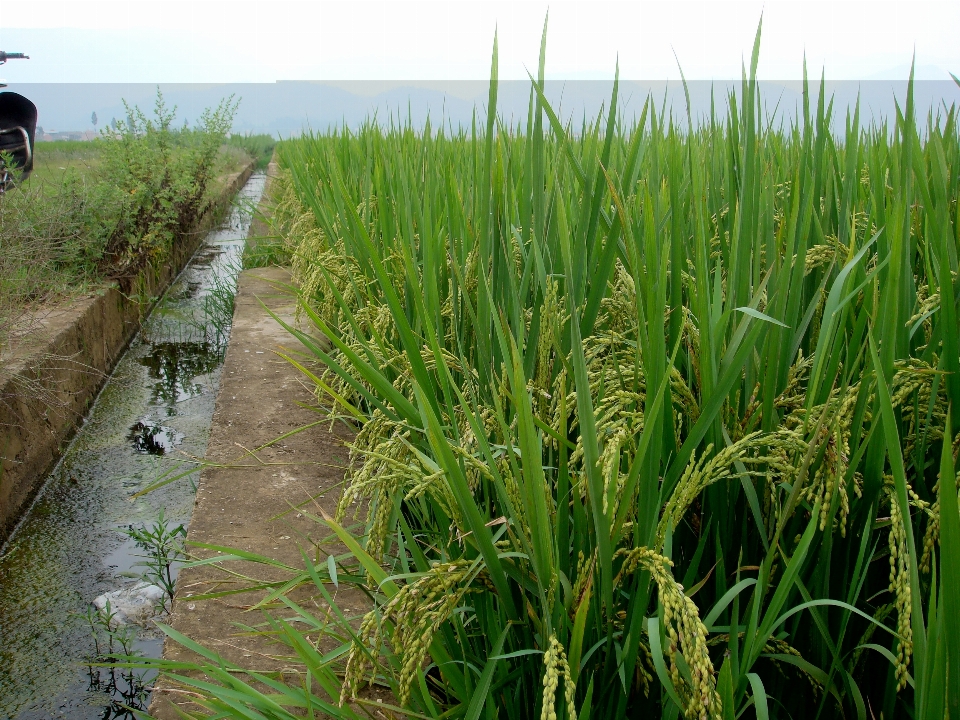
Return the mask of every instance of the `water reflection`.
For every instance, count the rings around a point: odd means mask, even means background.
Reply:
[[[156,380],[154,384],[152,404],[169,407],[202,394],[204,390],[202,383],[193,381],[199,376],[208,374],[222,363],[224,348],[208,342],[157,342],[152,345],[151,352],[140,359],[140,364],[148,368],[149,378]]]
[[[156,455],[164,455],[182,442],[184,438],[184,434],[172,428],[157,423],[148,418],[135,423],[131,428],[128,437],[137,453]]]
[[[100,716],[101,720],[136,720],[148,709],[151,687],[146,681],[144,675],[135,671],[112,667],[100,667],[88,666],[87,670],[89,679],[88,692],[102,694],[110,698],[109,703],[104,707]]]

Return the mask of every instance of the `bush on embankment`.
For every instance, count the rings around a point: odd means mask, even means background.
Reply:
[[[572,131],[544,100],[542,59],[526,127],[511,128],[496,117],[496,60],[486,126],[457,133],[370,125],[284,142],[279,156],[290,183],[276,219],[286,234],[312,335],[292,329],[317,363],[292,354],[323,399],[358,429],[338,520],[316,519],[335,533],[304,545],[305,570],[270,584],[267,634],[286,658],[280,678],[226,669],[209,650],[202,670],[223,687],[181,676],[211,717],[381,716],[363,692],[367,682],[388,688],[408,718],[778,718],[960,718],[960,523],[955,466],[960,385],[957,295],[960,146],[957,108],[944,108],[918,129],[912,93],[892,123],[860,128],[858,108],[850,108],[843,137],[831,134],[832,101],[809,86],[798,118],[781,126],[767,119],[756,85],[757,46],[749,75],[723,114],[680,127],[651,100],[635,125],[620,120],[616,84],[608,112]],[[344,617],[331,594],[346,583],[367,589],[372,609],[361,618]],[[289,589],[311,584],[320,609],[290,600]],[[221,548],[216,561],[258,558]],[[342,527],[359,508],[360,524]]]
[[[276,142],[275,138],[268,134],[247,134],[231,134],[227,141],[228,147],[239,148],[255,161],[255,169],[264,171],[272,158]]]
[[[45,301],[85,290],[103,281],[136,273],[148,262],[163,263],[178,237],[189,231],[210,205],[220,162],[219,155],[236,106],[228,100],[205,112],[193,128],[174,126],[174,111],[167,109],[159,93],[152,119],[137,108],[128,108],[127,121],[115,124],[81,151],[68,152],[63,143],[51,143],[50,154],[65,165],[54,169],[44,162],[45,143],[38,143],[35,150],[37,169],[31,178],[11,188],[0,197],[0,345],[11,333],[30,329],[22,326],[31,309]]]

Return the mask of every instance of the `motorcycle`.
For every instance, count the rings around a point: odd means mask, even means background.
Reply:
[[[29,176],[33,168],[33,152],[38,114],[36,106],[29,99],[15,92],[0,92],[0,160],[0,194],[13,183],[15,176],[24,181]],[[13,59],[30,59],[26,54],[0,51],[0,66]],[[5,83],[0,82],[0,87],[6,87]]]

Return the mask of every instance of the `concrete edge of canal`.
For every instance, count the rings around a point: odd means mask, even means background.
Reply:
[[[254,171],[252,160],[242,171],[228,176],[218,200],[174,249],[169,259],[160,267],[149,266],[136,276],[115,281],[100,291],[58,307],[37,319],[38,329],[4,362],[0,372],[0,544],[6,539],[42,485],[43,480],[58,459],[145,316],[199,247],[208,231],[212,229]],[[152,298],[148,306],[141,301],[142,297]]]

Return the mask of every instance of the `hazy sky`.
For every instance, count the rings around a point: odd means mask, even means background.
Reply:
[[[812,76],[825,68],[828,79],[904,78],[915,51],[921,77],[946,79],[948,70],[960,75],[960,2],[777,1],[755,2],[479,2],[450,0],[446,2],[307,2],[291,0],[230,1],[208,0],[0,0],[0,50],[28,52],[32,60],[8,63],[0,72],[9,82],[271,82],[275,80],[443,80],[488,78],[493,32],[499,32],[501,78],[524,79],[527,67],[535,72],[543,20],[549,6],[547,77],[570,79],[611,78],[618,57],[624,79],[678,79],[677,58],[690,79],[725,79],[739,77],[742,59],[748,59],[758,21],[763,13],[763,35],[759,75],[768,79],[798,79],[805,53]]]

